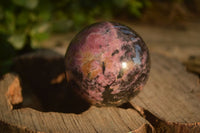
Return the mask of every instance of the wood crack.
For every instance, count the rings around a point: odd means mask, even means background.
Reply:
[[[144,118],[152,125],[156,132],[161,133],[173,133],[171,132],[180,133],[196,133],[200,132],[200,122],[190,123],[182,123],[170,122],[163,120],[159,118],[155,115],[153,114],[149,111],[136,105],[133,105],[132,103],[132,107]]]

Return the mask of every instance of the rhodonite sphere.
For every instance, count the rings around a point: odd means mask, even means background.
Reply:
[[[101,106],[106,106],[113,105],[118,106],[129,101],[133,97],[142,89],[146,82],[149,74],[150,68],[150,61],[149,52],[147,47],[143,40],[135,31],[128,27],[124,25],[118,23],[112,22],[100,22],[91,25],[85,28],[76,35],[72,40],[68,48],[65,56],[65,60],[66,74],[67,80],[78,95],[79,95],[90,103],[94,105]]]

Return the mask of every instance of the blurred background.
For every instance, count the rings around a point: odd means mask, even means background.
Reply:
[[[64,54],[67,47],[74,35],[84,27],[89,24],[100,21],[116,21],[128,25],[138,32],[143,38],[149,47],[151,52],[156,52],[179,60],[186,65],[188,69],[194,66],[199,66],[191,69],[192,72],[200,73],[200,68],[199,70],[200,63],[198,64],[196,60],[200,54],[200,9],[200,0],[94,0],[61,0],[57,1],[53,0],[2,0],[0,3],[0,75],[10,71],[14,58],[22,54],[43,48],[49,48]],[[193,63],[193,66],[189,66],[188,62]]]

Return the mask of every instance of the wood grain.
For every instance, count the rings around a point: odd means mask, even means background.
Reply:
[[[22,57],[18,61],[19,65],[16,69],[24,72],[20,73],[21,78],[26,78],[18,80],[19,76],[11,73],[4,76],[0,83],[0,132],[18,132],[22,133],[27,132],[37,132],[35,133],[43,132],[47,133],[52,132],[57,132],[61,133],[70,132],[74,133],[81,132],[89,133],[102,132],[100,133],[117,132],[121,133],[124,132],[131,132],[140,133],[153,132],[153,128],[149,122],[142,117],[140,115],[137,111],[131,108],[108,107],[104,107],[100,108],[92,106],[78,114],[72,113],[52,112],[48,112],[52,110],[46,110],[47,112],[43,112],[42,108],[38,107],[37,110],[30,108],[32,106],[26,106],[22,108],[14,109],[14,106],[10,103],[12,102],[7,95],[10,89],[14,84],[18,85],[15,92],[21,94],[16,90],[27,89],[31,86],[38,91],[40,89],[50,89],[44,91],[51,91],[50,87],[54,86],[54,90],[59,89],[57,83],[60,84],[62,78],[58,78],[63,76],[57,76],[58,72],[52,72],[51,66],[55,69],[61,68],[52,66],[52,64],[61,65],[62,63],[57,62],[64,57],[59,55],[52,56],[52,53],[42,51],[42,53],[37,53],[37,55],[31,54]],[[27,99],[24,93],[24,97],[24,102],[27,103],[27,101],[33,100],[33,102],[38,102],[39,100],[28,98]],[[44,92],[42,97],[48,98],[48,92]],[[50,97],[52,102],[56,97]],[[47,82],[54,84],[50,86]],[[26,80],[29,84],[24,83]],[[55,73],[55,77],[51,76]],[[56,82],[52,82],[53,78]],[[30,97],[34,94],[30,94],[32,95],[29,95]],[[74,102],[72,100],[68,102]],[[55,105],[55,102],[51,103]],[[77,103],[76,106],[80,106]],[[56,105],[51,107],[57,107]],[[21,86],[18,84],[22,83]],[[55,80],[57,78],[60,80]],[[30,82],[27,80],[31,80]],[[51,73],[48,72],[51,71]],[[68,105],[68,103],[65,104]]]
[[[138,131],[142,130],[147,131],[143,129],[149,127],[143,125],[151,125],[147,121],[140,116],[135,110],[131,109],[123,109],[114,107],[110,107],[98,108],[92,106],[90,109],[79,115],[71,113],[62,113],[50,112],[46,113],[37,111],[30,108],[16,109],[12,111],[12,106],[7,99],[5,95],[10,84],[16,80],[16,76],[9,74],[4,76],[4,78],[0,83],[1,90],[0,91],[1,95],[0,96],[0,124],[1,122],[0,132],[87,132],[85,133],[92,132],[126,132],[133,131],[142,127],[144,127]]]
[[[200,90],[200,85],[198,81],[198,77],[186,72],[185,68],[178,61],[173,59],[167,58],[163,56],[155,54],[152,54],[152,67],[150,77],[148,82],[143,91],[139,95],[132,99],[130,103],[148,120],[149,120],[158,132],[166,131],[164,132],[181,132],[179,133],[188,132],[200,132],[200,97],[198,97]]]
[[[63,77],[60,68],[63,56],[59,55],[55,55],[50,52],[43,52],[31,54],[22,57],[24,60],[18,60],[17,72],[22,72],[17,75],[11,73],[4,76],[0,81],[0,132],[21,132],[19,133],[34,132],[36,133],[43,132],[47,133],[52,132],[92,132],[99,132],[103,133],[112,132],[116,132],[149,133],[147,132],[188,133],[192,132],[196,133],[200,132],[200,86],[197,77],[192,74],[187,72],[183,65],[176,60],[172,59],[153,53],[151,55],[152,66],[148,82],[143,91],[130,101],[131,107],[104,107],[100,108],[92,106],[86,108],[80,112],[66,111],[51,110],[61,106],[56,106],[54,101],[58,102],[62,102],[62,98],[52,97],[51,93],[55,94],[54,90],[58,89],[61,93],[63,85],[62,83]],[[33,96],[34,98],[29,98],[35,94],[24,95],[28,93],[23,93],[23,104],[27,105],[16,109],[16,108],[13,104],[13,98],[9,98],[9,89],[16,84],[15,93],[20,94],[20,91],[32,87],[36,92],[45,90],[44,93],[38,94],[46,99],[47,99],[48,104],[41,103],[37,96]],[[78,109],[71,106],[72,100],[65,104],[70,105],[68,108]],[[20,99],[20,95],[14,95],[16,99]],[[32,100],[33,105],[25,104]],[[73,105],[76,106],[82,105],[79,102]],[[44,106],[48,106],[47,110],[43,110]],[[57,70],[60,72],[55,72],[51,67]],[[45,91],[53,91],[49,94]],[[58,95],[58,97],[62,97],[62,95]],[[53,64],[57,64],[54,67]]]
[[[189,60],[184,63],[186,66],[188,71],[190,71],[199,75],[200,75],[200,56],[192,56],[188,59]]]

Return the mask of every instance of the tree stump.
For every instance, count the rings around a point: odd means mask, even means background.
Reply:
[[[183,66],[176,60],[152,53],[151,55],[152,66],[149,81],[143,90],[134,98],[130,102],[119,107],[102,107],[100,108],[88,105],[85,101],[76,96],[70,89],[65,89],[68,87],[65,81],[63,56],[51,51],[40,51],[29,54],[16,58],[16,62],[14,68],[16,74],[10,73],[5,75],[0,81],[0,132],[36,132],[34,133],[43,132],[107,132],[130,132],[135,133],[158,132],[177,132],[181,133],[200,132],[200,86],[197,77],[187,72]]]

